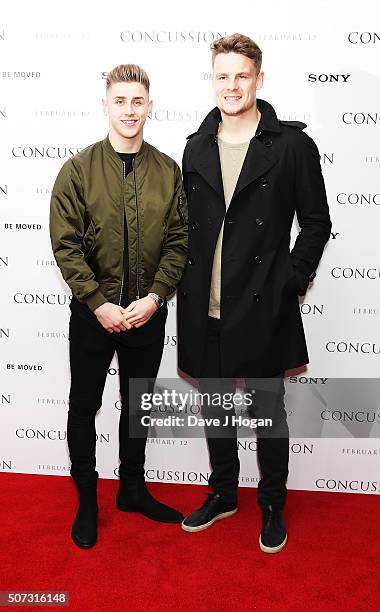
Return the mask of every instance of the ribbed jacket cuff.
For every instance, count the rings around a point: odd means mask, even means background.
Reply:
[[[174,288],[169,287],[166,285],[160,282],[156,281],[154,281],[151,287],[149,292],[152,292],[157,294],[163,298],[164,298],[175,290]]]
[[[103,295],[99,289],[96,290],[96,291],[92,293],[84,300],[85,302],[92,311],[96,310],[98,307],[107,302],[107,300]]]

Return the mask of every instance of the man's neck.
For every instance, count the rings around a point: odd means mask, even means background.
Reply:
[[[116,152],[125,153],[137,153],[141,147],[143,140],[143,136],[139,135],[135,138],[124,138],[111,132],[108,134],[111,145]]]
[[[236,144],[250,141],[255,135],[261,115],[256,105],[242,115],[230,116],[232,115],[227,115],[221,111],[222,120],[219,127],[218,135],[221,140],[234,144]]]

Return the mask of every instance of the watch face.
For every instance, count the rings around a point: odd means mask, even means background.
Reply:
[[[165,300],[162,297],[155,293],[150,293],[149,295],[153,298],[158,308],[159,308],[163,305]]]

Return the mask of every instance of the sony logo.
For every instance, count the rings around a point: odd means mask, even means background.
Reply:
[[[351,76],[350,74],[309,74],[308,79],[309,82],[318,82],[325,83],[323,82],[337,83],[342,82],[346,83]]]

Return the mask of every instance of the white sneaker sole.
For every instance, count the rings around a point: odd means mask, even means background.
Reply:
[[[275,547],[268,547],[262,544],[261,538],[260,534],[259,541],[260,550],[266,553],[272,554],[280,552],[282,550],[286,544],[287,540],[287,535],[286,535],[284,540],[283,541],[279,546]]]
[[[183,520],[181,525],[182,529],[188,532],[198,532],[207,529],[217,521],[228,517],[233,515],[237,512],[238,508],[235,508],[234,510],[222,513],[214,517],[212,520],[207,523],[203,524],[199,526],[193,527],[185,525]]]

